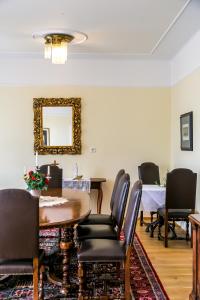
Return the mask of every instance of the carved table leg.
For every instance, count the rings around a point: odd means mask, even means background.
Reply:
[[[69,280],[68,275],[69,277],[68,269],[69,271],[70,250],[73,246],[73,227],[68,227],[63,229],[63,233],[60,244],[60,248],[63,255],[63,262],[62,260],[63,268],[63,276],[61,292],[62,294],[67,295],[70,284],[69,285]]]
[[[78,265],[78,273],[79,287],[78,296],[78,300],[83,300],[83,279],[84,275],[83,268],[83,263],[79,262]]]

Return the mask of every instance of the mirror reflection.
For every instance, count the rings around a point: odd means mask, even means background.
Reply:
[[[43,145],[46,146],[72,146],[73,142],[72,135],[72,107],[43,107],[42,111],[43,125]]]

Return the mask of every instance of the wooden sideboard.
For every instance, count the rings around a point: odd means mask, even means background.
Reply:
[[[189,297],[190,300],[200,300],[200,214],[193,214],[189,216],[189,220],[190,220],[192,226],[193,244],[193,286],[192,291]]]

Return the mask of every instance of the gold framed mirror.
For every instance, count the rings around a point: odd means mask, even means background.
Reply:
[[[46,155],[49,154],[81,154],[81,98],[33,98],[34,122],[34,151],[38,151],[38,154]]]

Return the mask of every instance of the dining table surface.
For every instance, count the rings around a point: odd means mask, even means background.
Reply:
[[[40,228],[44,227],[65,226],[73,225],[80,222],[84,219],[89,215],[91,211],[90,204],[90,197],[88,193],[83,191],[64,188],[60,189],[56,188],[50,188],[46,191],[42,191],[42,195],[43,201],[40,200],[40,204],[39,213],[39,220]],[[50,196],[51,201],[47,201]],[[45,202],[45,197],[48,199]],[[55,198],[55,204],[53,203]],[[59,199],[61,200],[59,204]]]

